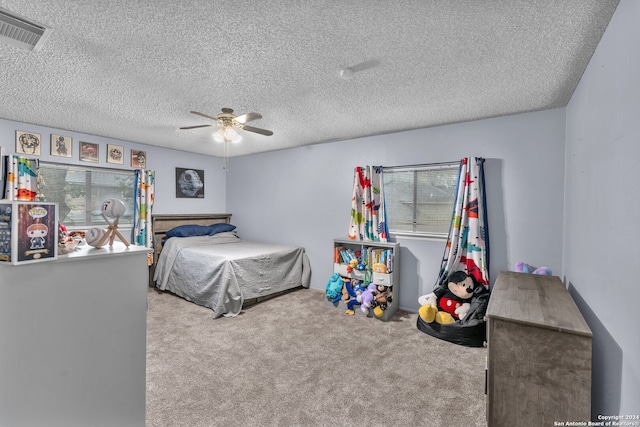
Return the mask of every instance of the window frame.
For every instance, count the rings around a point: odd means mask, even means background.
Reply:
[[[417,173],[421,171],[430,170],[455,170],[458,177],[460,166],[460,161],[452,161],[446,162],[411,165],[397,166],[383,166],[383,180],[385,174],[399,172],[414,172],[412,211],[413,209],[412,227],[413,231],[405,230],[393,230],[391,227],[390,218],[387,212],[387,223],[389,227],[389,234],[405,238],[413,238],[427,240],[447,240],[450,232],[450,223],[446,232],[426,232],[416,231],[418,224],[418,205],[417,201],[419,190],[417,183]],[[457,181],[455,187],[451,195],[451,216],[453,213],[453,209],[455,202],[457,190]],[[385,195],[385,206],[388,206],[388,192],[383,190]]]
[[[48,165],[52,169],[54,168],[62,170],[71,170],[96,173],[112,173],[114,176],[119,175],[126,177],[131,176],[135,181],[135,169],[110,168],[106,167],[79,165],[79,164],[54,162],[41,160],[39,163],[39,171],[44,165],[45,169]],[[91,212],[96,209],[86,209],[87,196],[90,202],[93,188],[91,179],[85,180],[84,184],[85,188],[85,216],[83,224],[66,224],[60,217],[60,222],[65,224],[68,229],[86,229],[96,227],[101,227],[105,224],[99,223],[91,222]],[[133,203],[131,206],[127,205],[128,215],[120,219],[119,226],[126,229],[133,227]],[[135,192],[132,185],[131,190],[132,199]],[[93,178],[92,174],[88,175]]]

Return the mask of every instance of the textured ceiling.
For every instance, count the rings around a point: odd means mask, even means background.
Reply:
[[[616,7],[619,0],[425,0],[385,1],[363,0],[255,1],[107,0],[102,1],[0,0],[0,7],[51,28],[51,33],[38,53],[0,42],[0,118],[186,151],[223,156],[223,146],[211,140],[212,127],[185,131],[177,128],[213,122],[189,113],[191,109],[215,116],[224,107],[233,108],[237,114],[258,111],[264,117],[249,124],[275,132],[269,137],[242,131],[242,141],[229,147],[231,156],[347,139],[524,112],[566,106]],[[348,80],[341,77],[340,71],[349,67],[354,71]]]

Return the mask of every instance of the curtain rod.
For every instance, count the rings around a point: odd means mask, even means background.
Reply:
[[[452,161],[448,162],[440,162],[436,163],[418,164],[411,165],[393,166],[383,166],[383,170],[404,169],[427,168],[443,166],[450,166],[459,165],[461,161]]]
[[[444,166],[449,166],[460,165],[460,161],[451,161],[447,162],[441,162],[422,164],[407,165],[397,166],[382,166],[384,170],[412,169],[423,168],[428,168]],[[481,157],[477,157],[475,158],[483,163],[485,159]]]

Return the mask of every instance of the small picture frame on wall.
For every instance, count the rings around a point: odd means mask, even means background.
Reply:
[[[37,133],[25,131],[16,131],[16,154],[37,155],[41,155],[41,135]]]
[[[95,143],[80,141],[80,157],[79,155],[81,161],[92,162],[99,162],[99,145]]]
[[[72,157],[72,139],[71,137],[53,134],[51,134],[51,155],[55,156],[66,157]]]
[[[107,144],[107,163],[118,164],[124,164],[124,147],[119,145]]]
[[[176,198],[204,198],[204,170],[185,168],[176,168]]]
[[[132,149],[131,152],[131,166],[135,168],[138,168],[145,169],[146,167],[147,158],[146,151],[144,151]]]

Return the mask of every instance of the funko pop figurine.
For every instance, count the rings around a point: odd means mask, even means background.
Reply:
[[[43,249],[45,244],[45,237],[48,232],[48,227],[45,225],[40,223],[36,223],[28,226],[26,231],[31,243],[30,249]]]

